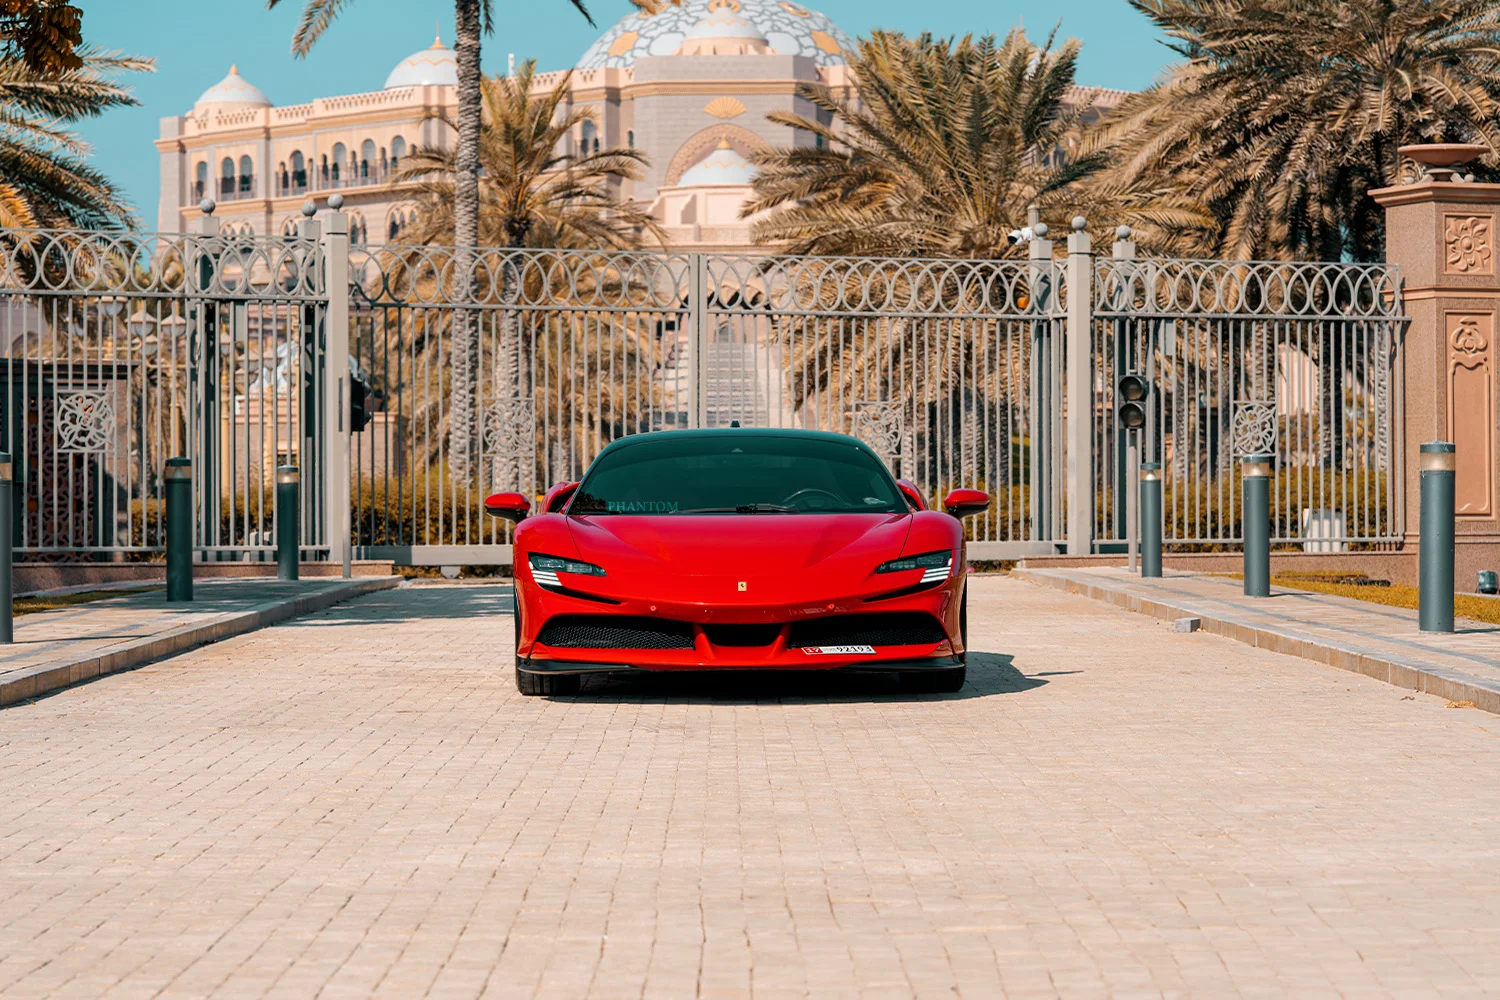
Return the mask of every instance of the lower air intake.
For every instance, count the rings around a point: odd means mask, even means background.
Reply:
[[[559,648],[693,649],[694,645],[692,626],[687,623],[645,618],[579,615],[554,617],[544,625],[538,638],[539,643]]]
[[[919,613],[835,616],[793,623],[788,644],[791,648],[837,645],[857,645],[882,646],[935,644],[948,638],[939,621],[930,615]]]

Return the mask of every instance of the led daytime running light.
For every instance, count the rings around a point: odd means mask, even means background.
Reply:
[[[944,579],[952,565],[953,550],[940,550],[889,561],[877,567],[876,573],[887,573],[908,571],[918,569],[924,570],[923,582],[930,582],[930,579]]]
[[[547,555],[531,553],[528,558],[533,577],[541,584],[551,586],[561,586],[557,576],[559,572],[581,575],[602,577],[607,574],[602,567],[582,561]]]

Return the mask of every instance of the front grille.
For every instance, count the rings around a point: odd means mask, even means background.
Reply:
[[[778,624],[720,624],[703,626],[705,634],[711,643],[716,646],[737,647],[758,647],[771,645],[780,634],[782,626]]]
[[[939,621],[930,615],[917,613],[834,616],[794,623],[790,629],[789,648],[837,645],[861,645],[878,646],[931,644],[943,641],[947,638]]]
[[[560,648],[693,649],[694,643],[692,627],[689,623],[645,618],[572,615],[553,618],[544,625],[538,638],[539,643]]]

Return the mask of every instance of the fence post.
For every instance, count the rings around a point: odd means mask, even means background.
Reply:
[[[692,252],[689,256],[689,310],[688,319],[689,351],[692,361],[689,371],[689,428],[703,427],[706,398],[703,383],[705,368],[704,350],[707,339],[705,332],[707,305],[706,301],[708,285],[705,254]]]
[[[1068,236],[1067,293],[1066,406],[1067,555],[1086,555],[1092,552],[1095,511],[1094,466],[1092,450],[1094,407],[1092,360],[1092,295],[1093,261],[1090,238],[1085,229],[1088,222],[1081,215],[1071,221],[1072,233]]]
[[[298,516],[299,498],[298,467],[294,465],[284,465],[277,468],[275,498],[277,578],[281,580],[296,581],[299,576],[300,553]]]
[[[13,470],[11,456],[8,452],[0,452],[0,643],[13,643],[13,588],[12,584],[13,556],[12,495],[13,481]]]
[[[301,408],[297,431],[300,435],[297,454],[299,473],[299,529],[308,546],[318,545],[326,532],[319,530],[324,512],[322,486],[324,479],[318,453],[321,449],[320,414],[324,410],[317,405],[321,382],[319,336],[319,305],[314,297],[307,297],[301,307],[301,341],[298,345],[300,404]],[[322,289],[324,284],[319,254],[304,249],[299,263],[302,291]],[[322,225],[315,217],[316,205],[310,198],[302,206],[298,234],[300,240],[322,246]],[[303,470],[308,473],[308,489],[300,489],[300,474]]]
[[[185,457],[174,457],[165,462],[166,565],[167,601],[191,601],[193,597],[193,537],[194,533],[192,471],[191,460]]]
[[[201,238],[195,269],[200,294],[197,350],[189,352],[189,366],[195,391],[189,406],[189,442],[196,442],[199,474],[204,487],[196,499],[203,506],[194,530],[202,533],[201,543],[212,552],[206,558],[216,560],[219,553],[211,551],[220,543],[220,502],[223,483],[220,457],[219,342],[219,298],[223,295],[216,274],[222,264],[223,249],[217,238],[220,232],[219,221],[213,215],[217,204],[206,197],[199,206],[203,215],[198,221],[198,233]],[[196,428],[190,423],[195,420],[200,424]]]
[[[1275,456],[1268,454],[1253,454],[1242,457],[1243,594],[1253,597],[1268,597],[1270,593],[1269,547],[1270,543],[1270,489],[1271,465]]]
[[[1160,578],[1162,574],[1162,483],[1160,473],[1160,464],[1156,462],[1143,462],[1140,467],[1139,499],[1141,550],[1141,577],[1146,578]]]
[[[1060,388],[1056,382],[1057,367],[1053,359],[1056,340],[1052,320],[1056,285],[1053,241],[1045,238],[1050,230],[1033,207],[1028,213],[1028,224],[1035,236],[1028,244],[1030,309],[1036,317],[1032,320],[1030,377],[1031,391],[1030,423],[1031,455],[1030,503],[1033,541],[1051,541],[1056,539],[1059,514],[1056,508],[1056,442],[1055,425],[1059,408],[1057,402]]]
[[[1456,543],[1455,524],[1455,495],[1456,449],[1454,443],[1436,441],[1420,444],[1419,630],[1425,632],[1454,632],[1454,591]]]
[[[324,334],[324,386],[322,471],[325,508],[324,524],[329,546],[329,561],[341,564],[343,578],[352,576],[351,499],[349,447],[350,442],[349,403],[350,380],[349,321],[349,261],[348,216],[341,212],[343,197],[335,192],[328,200],[327,230],[324,239],[324,272],[323,289],[326,299]]]

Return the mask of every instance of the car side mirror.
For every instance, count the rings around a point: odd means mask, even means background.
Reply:
[[[960,518],[987,511],[990,503],[990,496],[982,490],[959,488],[950,492],[944,500],[944,508],[948,514]]]
[[[896,481],[899,489],[909,504],[918,511],[927,509],[926,505],[921,493],[913,483],[905,479],[897,479]]]
[[[486,514],[518,522],[527,517],[532,504],[523,494],[516,492],[503,492],[490,495],[483,501]]]
[[[560,512],[574,494],[580,484],[575,482],[560,482],[551,487],[545,495],[542,506],[544,512],[551,513]]]

